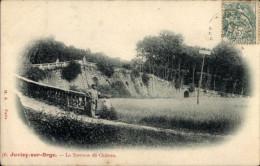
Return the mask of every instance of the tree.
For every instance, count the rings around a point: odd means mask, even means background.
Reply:
[[[150,78],[148,74],[147,73],[143,73],[142,78],[143,83],[147,86],[149,85],[149,82]]]
[[[174,60],[177,56],[177,58],[179,65],[179,69],[181,65],[182,55],[182,51],[181,53],[182,47],[183,38],[181,35],[168,31],[163,31],[157,36],[150,36],[146,37],[142,40],[137,43],[137,56],[140,56],[146,59],[145,65],[148,66],[148,72],[152,74],[154,74],[162,78],[167,79],[170,77],[171,70],[169,69],[173,69],[175,65],[174,64]],[[180,75],[180,69],[178,74]]]
[[[192,83],[193,88],[199,77],[195,75],[200,73],[202,62],[202,57],[199,53],[199,49],[210,50],[206,48],[201,48],[197,46],[193,47],[183,44],[183,37],[172,32],[168,31],[162,31],[156,36],[148,36],[137,43],[137,57],[141,57],[145,60],[143,70],[149,73],[167,80],[174,80],[176,89],[182,86],[183,83],[188,84]],[[205,72],[202,73],[202,84],[205,89],[219,90],[224,92],[246,94],[246,92],[250,92],[249,79],[247,66],[241,57],[241,53],[238,49],[227,43],[222,42],[213,48],[211,56],[205,56]]]
[[[81,73],[81,69],[80,64],[77,63],[73,61],[74,62],[70,62],[69,65],[61,70],[61,78],[66,80],[70,82],[76,79],[78,75],[79,74]]]
[[[244,82],[246,78],[242,78],[240,75],[242,74],[245,69],[245,64],[242,59],[241,54],[241,52],[236,48],[228,44],[228,43],[223,42],[214,47],[214,48],[212,52],[212,59],[211,57],[212,65],[212,71],[215,73],[213,74],[219,77],[221,82],[220,85],[220,90],[223,91],[233,93],[236,91],[238,81],[239,82]]]
[[[114,73],[115,72],[114,69],[113,65],[112,65],[104,60],[100,61],[97,63],[97,65],[98,69],[105,75],[109,77],[111,77]]]

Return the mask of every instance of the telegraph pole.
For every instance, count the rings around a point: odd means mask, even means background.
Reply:
[[[205,55],[210,55],[211,53],[211,51],[205,50],[199,50],[199,54],[202,54],[203,55],[203,59],[201,69],[200,78],[198,87],[197,100],[197,104],[199,104],[199,101],[200,89],[202,81],[203,67],[204,67]]]

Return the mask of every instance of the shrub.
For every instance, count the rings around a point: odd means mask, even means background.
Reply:
[[[48,71],[42,70],[36,67],[34,67],[30,69],[26,71],[26,72],[23,76],[34,81],[39,81],[44,79],[48,77],[49,76]]]
[[[101,94],[110,94],[113,95],[111,93],[112,89],[110,85],[99,85],[98,84],[97,89]]]
[[[117,120],[118,118],[118,114],[113,106],[112,108],[111,106],[111,109],[109,109],[105,107],[103,107],[99,114],[100,116],[100,118],[104,119],[113,120]]]
[[[131,65],[129,64],[123,64],[122,67],[128,70],[131,70]]]
[[[69,90],[75,91],[79,91],[78,86],[74,85],[70,85],[69,88]]]
[[[195,88],[193,84],[190,84],[189,91],[190,92],[194,92],[195,90]]]
[[[61,78],[66,80],[70,82],[76,79],[79,73],[80,74],[81,72],[81,68],[80,64],[79,64],[76,62],[70,62],[69,65],[61,70]]]
[[[148,74],[147,73],[143,73],[142,77],[143,83],[147,86],[148,86],[150,78]]]
[[[126,88],[123,82],[119,81],[115,81],[117,82],[114,82],[110,85],[98,85],[97,90],[102,94],[111,95],[111,97],[121,98],[122,97],[130,97],[131,95],[130,93]]]
[[[138,94],[141,94],[140,89],[135,82],[134,87],[135,89]]]
[[[97,77],[93,77],[92,79],[95,84],[98,85],[99,83],[99,81]]]
[[[174,85],[174,86],[176,89],[180,89],[181,85],[179,80],[177,80]]]
[[[111,87],[112,89],[112,94],[110,95],[113,95],[115,97],[129,97],[130,95],[130,93],[126,88],[123,82],[119,81],[115,81],[117,82],[112,83]]]
[[[135,77],[139,77],[140,75],[139,70],[137,69],[133,69],[131,72],[131,74]]]
[[[228,97],[228,95],[224,92],[218,92],[218,94],[222,97]]]
[[[114,67],[110,64],[107,63],[103,61],[101,61],[97,63],[97,66],[100,71],[105,75],[109,77],[110,77],[114,74],[115,70],[114,72]]]
[[[130,74],[132,82],[135,82],[135,78],[140,76],[139,70],[137,69],[133,69],[131,72],[131,76]]]
[[[122,69],[121,71],[124,76],[127,76],[127,70],[126,69]]]

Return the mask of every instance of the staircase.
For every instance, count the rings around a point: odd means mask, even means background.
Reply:
[[[81,65],[82,76],[83,84],[85,89],[87,89],[91,86],[88,84],[87,76],[88,77],[86,72],[86,68],[85,70],[84,65]]]
[[[63,82],[61,78],[61,70],[57,70],[58,86],[58,87],[65,88],[63,86]]]

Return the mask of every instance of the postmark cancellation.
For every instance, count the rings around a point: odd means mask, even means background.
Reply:
[[[258,27],[257,12],[257,6],[258,6],[256,1],[223,1],[222,4],[222,39],[235,44],[257,44],[258,40],[257,39],[258,34],[257,31]]]

